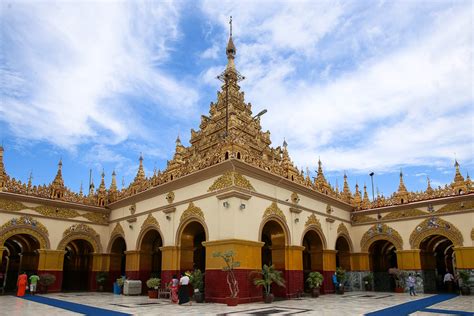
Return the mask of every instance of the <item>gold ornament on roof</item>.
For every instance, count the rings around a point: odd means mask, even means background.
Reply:
[[[153,227],[159,228],[160,226],[158,220],[150,213],[144,221],[142,225],[142,229],[149,226],[155,226]]]
[[[321,224],[317,217],[316,218],[315,214],[311,214],[310,217],[309,215],[305,224],[305,228],[306,227],[313,225],[316,226],[321,229],[322,229]]]
[[[423,211],[419,209],[410,209],[408,210],[394,211],[389,213],[382,217],[383,220],[388,220],[404,218],[410,217],[421,216],[429,214],[428,212]]]
[[[22,203],[13,200],[5,199],[0,199],[0,209],[4,210],[5,211],[19,211],[26,208]]]
[[[111,237],[117,235],[125,236],[124,230],[119,221],[115,226],[113,230],[112,229]]]
[[[462,210],[470,209],[474,208],[474,200],[469,200],[469,201],[450,203],[448,204],[435,211],[435,214],[439,214],[448,213],[454,212]]]
[[[109,220],[109,216],[107,214],[92,212],[88,212],[81,215],[83,217],[94,223],[101,224],[107,224]]]
[[[92,236],[99,236],[97,232],[91,227],[85,224],[79,223],[80,224],[75,224],[66,229],[63,233],[63,238],[76,233],[81,233],[88,234]]]
[[[225,173],[214,181],[214,183],[208,188],[208,192],[212,192],[230,187],[234,185],[237,187],[245,189],[251,191],[255,191],[249,180],[239,173],[230,171]]]
[[[286,218],[283,212],[278,206],[276,202],[272,202],[272,203],[269,207],[268,206],[264,212],[263,217],[264,219],[272,216],[276,216],[280,218],[285,222],[286,222]]]
[[[204,214],[201,209],[193,204],[193,202],[190,202],[187,208],[183,213],[181,216],[180,221],[181,222],[191,217],[196,217],[200,219],[204,220]]]

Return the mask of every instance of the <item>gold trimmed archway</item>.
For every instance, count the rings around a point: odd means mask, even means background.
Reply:
[[[352,252],[353,252],[353,244],[349,234],[349,232],[347,228],[344,224],[345,223],[340,223],[337,230],[337,235],[335,241],[335,245],[339,237],[344,237],[346,240],[349,246],[349,251]]]
[[[310,231],[314,231],[319,237],[322,243],[323,249],[327,249],[327,242],[324,234],[322,230],[322,226],[321,226],[320,222],[314,214],[311,214],[308,218],[305,224],[305,228],[303,232],[302,233],[300,240],[300,245],[303,246],[305,235]]]
[[[272,202],[272,204],[268,207],[266,209],[262,217],[262,221],[261,221],[258,233],[257,240],[261,242],[262,240],[262,235],[263,229],[266,223],[273,221],[277,222],[282,228],[285,235],[285,245],[291,245],[290,231],[287,223],[286,218],[282,210],[278,207],[276,202]]]
[[[125,234],[123,228],[119,222],[118,222],[114,228],[111,234],[107,248],[107,253],[110,253],[114,242],[115,242],[116,239],[120,237],[124,239],[126,245],[126,243]]]
[[[88,241],[92,246],[95,253],[102,253],[102,247],[100,241],[100,237],[94,229],[87,225],[82,223],[80,224],[76,224],[71,226],[63,232],[63,237],[58,245],[57,250],[65,250],[68,243],[78,239],[82,239]]]
[[[440,218],[434,217],[425,220],[415,227],[410,236],[409,242],[412,249],[419,249],[421,242],[430,236],[435,235],[439,235],[443,236],[447,238],[452,242],[455,247],[459,247],[463,246],[463,237],[460,231],[452,224]]]
[[[391,242],[395,246],[396,250],[403,250],[403,240],[400,234],[396,230],[385,224],[378,223],[374,225],[370,228],[368,230],[363,236],[360,243],[361,247],[361,252],[368,252],[371,244],[378,240],[385,240]]]
[[[157,231],[160,236],[163,245],[164,243],[164,238],[162,233],[160,227],[159,223],[155,217],[150,213],[144,221],[141,227],[140,233],[139,233],[136,244],[136,248],[134,249],[140,250],[144,236],[150,231],[153,230]]]
[[[46,227],[38,221],[34,219],[29,216],[22,216],[19,218],[14,218],[10,220],[4,224],[0,227],[0,247],[2,247],[7,239],[15,235],[20,234],[25,234],[33,236],[39,243],[41,249],[50,249],[50,243],[48,235],[48,231]]]

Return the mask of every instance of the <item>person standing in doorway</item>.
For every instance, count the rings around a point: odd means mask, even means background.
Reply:
[[[408,279],[407,280],[407,284],[409,288],[410,297],[411,296],[416,296],[415,288],[416,280],[412,273],[409,273]]]
[[[17,292],[17,296],[22,297],[25,295],[25,291],[28,284],[27,276],[25,272],[22,272],[18,277],[17,284],[17,288],[18,288]]]
[[[453,290],[453,286],[454,276],[447,270],[445,275],[444,276],[444,281],[443,279],[447,292],[451,293]]]
[[[181,275],[181,277],[179,283],[180,285],[178,295],[179,301],[179,305],[182,305],[187,303],[190,302],[189,293],[189,282],[190,280],[188,276],[183,272]]]
[[[29,277],[30,285],[30,291],[31,295],[34,295],[37,289],[37,284],[40,279],[39,275],[33,274]]]

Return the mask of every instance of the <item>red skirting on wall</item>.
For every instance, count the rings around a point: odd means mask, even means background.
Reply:
[[[62,287],[63,273],[63,271],[48,271],[40,270],[36,273],[38,273],[38,275],[45,274],[51,274],[55,276],[56,278],[55,283],[49,286],[48,288],[48,292],[60,292]]]
[[[322,274],[324,278],[324,280],[322,284],[321,293],[324,294],[328,294],[335,293],[335,288],[333,283],[332,278],[335,272],[336,271],[321,271]]]
[[[225,303],[225,298],[231,294],[226,280],[227,273],[221,270],[205,270],[205,298],[206,302]],[[239,294],[238,292],[239,303],[247,303],[261,301],[263,297],[263,289],[255,287],[251,274],[253,270],[245,269],[239,269],[234,271],[239,287]]]

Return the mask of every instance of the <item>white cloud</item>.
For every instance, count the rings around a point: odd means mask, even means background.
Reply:
[[[10,127],[16,136],[32,140],[47,141],[58,146],[73,150],[77,144],[91,142],[113,144],[120,143],[132,135],[142,135],[147,133],[143,120],[130,99],[139,96],[142,110],[149,104],[165,109],[174,109],[179,105],[181,111],[165,111],[184,118],[194,107],[198,96],[196,90],[165,73],[160,67],[169,57],[171,44],[180,37],[177,27],[180,16],[180,7],[173,2],[150,2],[130,3],[116,2],[90,3],[4,3],[2,5],[2,42],[9,48],[2,51],[0,74],[2,80],[0,112],[2,118]]]

